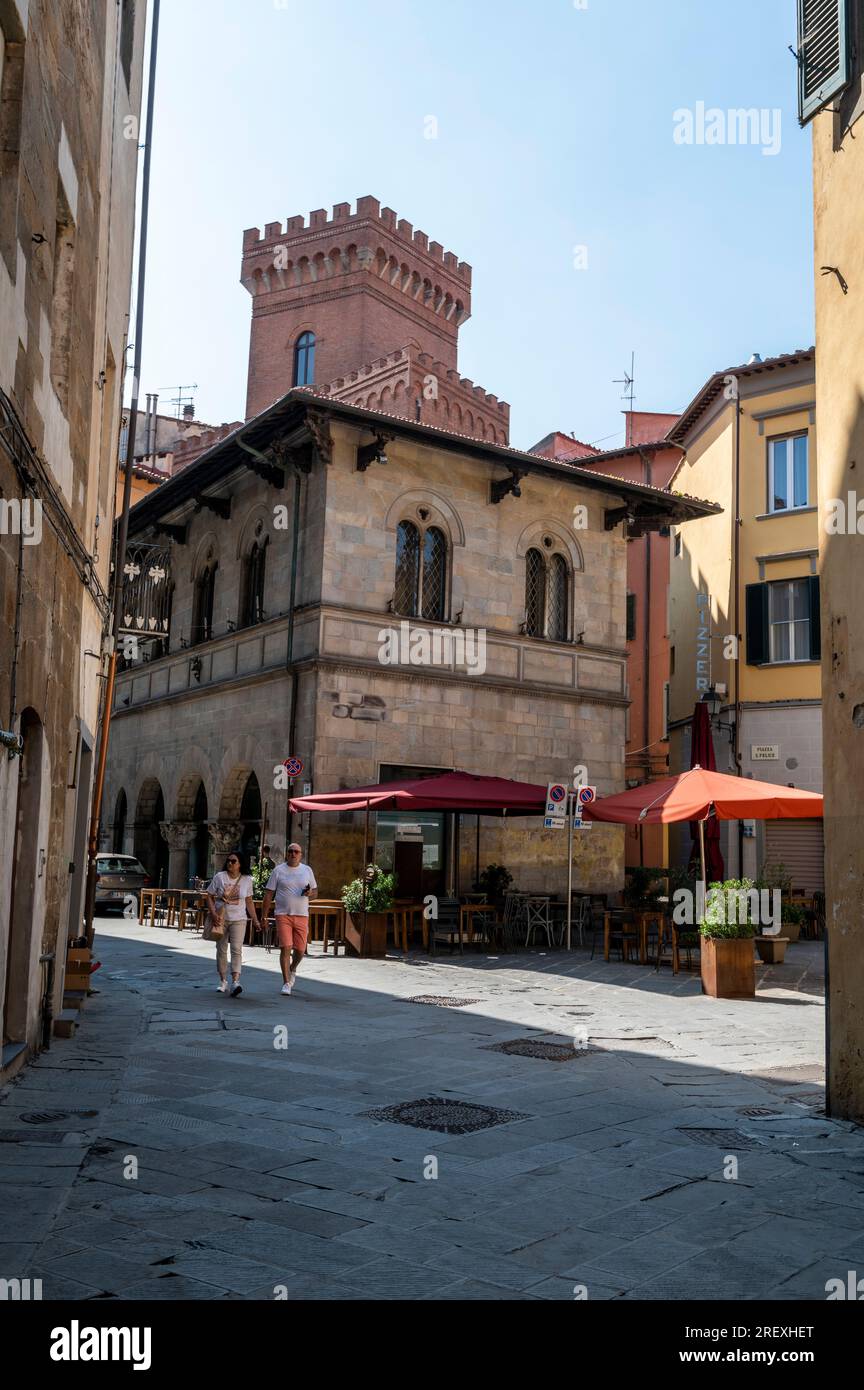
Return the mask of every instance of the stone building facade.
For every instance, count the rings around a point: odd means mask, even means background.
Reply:
[[[0,1006],[3,1022],[3,1071],[6,1076],[39,1044],[50,1003],[56,1018],[62,1003],[66,940],[80,931],[87,823],[100,695],[124,359],[130,294],[145,6],[72,0],[56,5],[0,0],[0,727],[3,746],[0,750]],[[56,959],[53,999],[47,993],[51,953]]]
[[[543,783],[587,762],[602,794],[623,788],[626,695],[626,530],[657,527],[703,515],[704,507],[684,497],[295,389],[147,497],[132,511],[130,539],[139,572],[129,587],[128,619],[141,633],[165,631],[158,641],[142,637],[138,656],[118,678],[105,804],[105,844],[137,853],[173,887],[219,864],[228,848],[257,845],[265,810],[271,846],[283,847],[286,834],[302,835],[324,896],[335,896],[363,862],[363,818],[349,812],[290,819],[282,761],[296,755],[305,763],[294,792],[310,782],[317,793],[377,781],[417,770],[458,768]],[[503,861],[523,889],[565,887],[565,837],[534,822],[485,819],[480,829],[479,866]],[[459,838],[443,817],[423,817],[423,891],[471,885],[477,861],[477,827],[471,819]],[[621,886],[624,833],[598,823],[577,845],[577,883],[600,892]],[[374,852],[381,863],[391,862],[400,817],[378,814]],[[150,570],[161,575],[159,595],[143,579]]]

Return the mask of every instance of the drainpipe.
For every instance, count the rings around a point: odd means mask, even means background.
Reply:
[[[16,734],[15,727],[17,716],[17,677],[19,658],[22,608],[23,604],[24,550],[24,527],[19,525],[15,618],[10,680],[10,707],[8,731],[8,740],[4,732],[3,743],[9,750],[9,758],[13,757],[22,750],[21,734]],[[22,507],[25,498],[22,494]]]
[[[42,1003],[42,1050],[50,1050],[53,1027],[53,998],[56,964],[56,953],[53,951],[40,955],[40,964],[47,964],[46,980]]]

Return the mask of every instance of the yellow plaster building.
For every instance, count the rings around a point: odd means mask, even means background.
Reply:
[[[822,790],[820,634],[816,437],[815,354],[811,349],[746,364],[712,375],[668,434],[687,451],[671,487],[719,504],[723,512],[673,529],[670,569],[670,769],[674,773],[690,766],[690,732],[695,701],[710,696],[714,711],[714,742],[717,770],[810,790]],[[823,889],[823,831],[819,821],[725,822],[720,840],[728,876],[755,875],[765,862],[786,864],[795,884],[811,892]],[[689,832],[685,824],[672,836],[672,863],[689,857]]]

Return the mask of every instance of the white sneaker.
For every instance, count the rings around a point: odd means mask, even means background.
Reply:
[[[292,984],[289,982],[283,984],[281,991],[282,995],[290,995],[292,991]]]
[[[217,993],[224,994],[227,990],[227,981],[222,980],[217,988]]]

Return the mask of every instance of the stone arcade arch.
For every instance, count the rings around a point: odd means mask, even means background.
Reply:
[[[156,777],[148,777],[142,784],[137,798],[134,828],[134,852],[147,869],[155,885],[168,885],[169,859],[168,845],[161,833],[160,824],[165,821],[165,802],[161,785]]]

